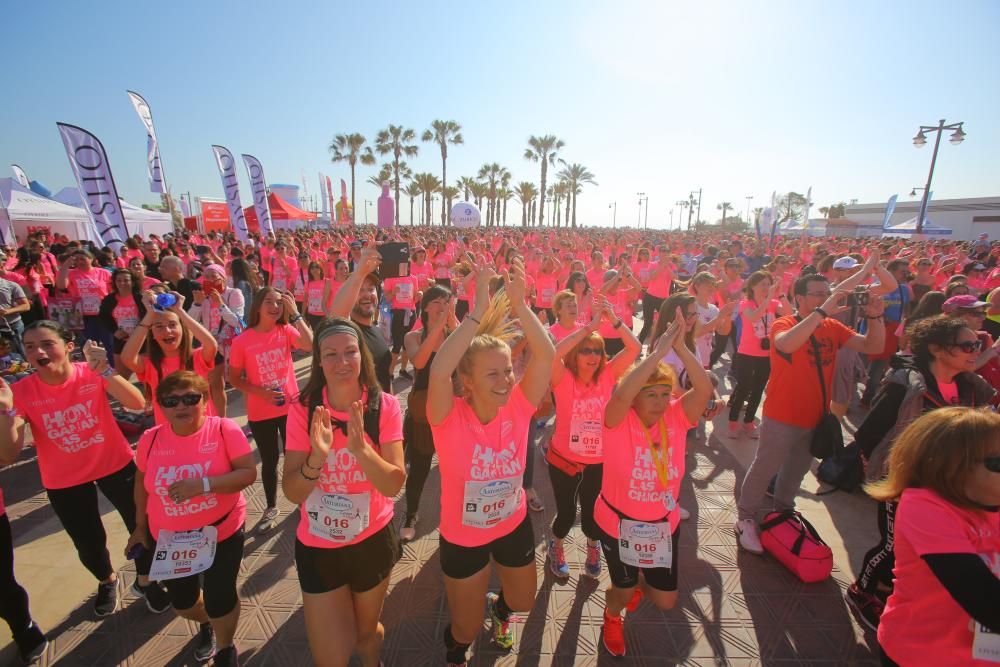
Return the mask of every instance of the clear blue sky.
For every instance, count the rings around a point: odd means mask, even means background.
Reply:
[[[552,133],[567,142],[559,157],[588,166],[598,180],[578,197],[581,223],[610,224],[609,202],[617,201],[617,223],[636,224],[638,190],[649,194],[649,226],[665,227],[675,202],[703,186],[702,219],[718,219],[717,202],[730,200],[742,213],[751,194],[757,207],[773,192],[812,188],[816,207],[841,200],[880,201],[924,183],[932,149],[915,150],[910,142],[920,124],[965,121],[968,138],[960,147],[943,144],[933,187],[935,198],[1000,195],[1000,41],[1000,2],[975,2],[568,2],[442,3],[56,2],[7,4],[4,13],[5,99],[0,108],[0,175],[7,176],[12,161],[53,190],[72,184],[72,175],[54,123],[65,120],[100,136],[108,151],[121,196],[136,203],[157,202],[145,183],[145,132],[124,90],[140,91],[152,107],[166,178],[175,194],[222,197],[210,147],[214,142],[260,158],[269,182],[299,183],[304,169],[310,194],[317,191],[317,171],[348,179],[347,166],[330,164],[327,145],[335,133],[360,132],[370,139],[390,122],[423,131],[435,117],[461,122],[466,143],[450,151],[449,182],[496,160],[521,180],[539,181],[539,166],[522,158],[528,136]],[[423,144],[412,168],[440,174],[440,155],[434,144]],[[378,193],[364,182],[373,168],[358,168],[358,206]],[[519,205],[512,199],[507,222],[520,222]],[[244,205],[250,202],[248,180],[240,170]]]

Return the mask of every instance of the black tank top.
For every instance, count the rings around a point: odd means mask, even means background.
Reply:
[[[429,357],[424,367],[417,369],[412,388],[414,391],[427,389],[429,385],[429,376],[431,365],[436,354],[434,351]]]

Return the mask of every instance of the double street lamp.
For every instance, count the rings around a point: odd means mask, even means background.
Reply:
[[[638,229],[643,227],[642,211],[642,206],[644,201],[646,205],[646,211],[645,226],[648,230],[648,196],[643,192],[637,193],[639,199],[638,203],[639,209],[637,224]]]
[[[918,133],[913,139],[914,147],[921,148],[927,143],[926,132],[932,132],[936,133],[933,153],[927,180],[923,193],[915,230],[917,234],[922,234],[928,203],[928,199],[942,133],[946,130],[953,131],[949,141],[956,146],[963,142],[966,135],[962,127],[964,122],[948,124],[942,118],[937,126],[920,126]]]
[[[612,226],[614,230],[616,226],[617,201],[609,203],[609,207],[613,212],[613,222]]]

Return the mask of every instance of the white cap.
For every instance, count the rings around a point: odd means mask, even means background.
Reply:
[[[848,270],[856,267],[860,264],[855,259],[849,256],[839,258],[835,261],[832,268],[835,270]]]

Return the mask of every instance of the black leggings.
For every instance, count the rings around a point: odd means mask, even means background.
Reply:
[[[424,487],[431,468],[434,452],[425,454],[412,445],[405,448],[405,459],[409,466],[405,484],[406,506],[407,517],[413,517],[418,513],[419,505]]]
[[[729,421],[738,421],[740,411],[745,401],[746,407],[744,415],[744,422],[749,423],[753,422],[769,377],[770,369],[770,362],[769,357],[759,357],[737,353],[735,357],[736,369],[736,385],[731,396],[729,404]]]
[[[24,588],[19,585],[14,576],[13,549],[12,535],[9,520],[6,514],[0,515],[0,616],[8,625],[15,636],[26,629],[31,622],[28,595]]]
[[[736,336],[736,327],[732,326],[728,334],[723,334],[715,333],[713,347],[710,356],[708,368],[713,368],[726,350],[730,341],[732,342],[734,352],[737,348],[738,342]]]
[[[109,500],[118,512],[130,534],[136,529],[136,509],[134,499],[136,468],[132,461],[116,472],[91,482],[61,489],[46,489],[49,500],[57,516],[76,547],[81,563],[100,581],[106,581],[114,572],[107,546],[107,541],[98,503],[97,488]],[[153,551],[147,550],[136,562],[137,574],[144,575],[149,573]]]
[[[664,298],[656,297],[649,294],[648,291],[644,291],[642,297],[643,325],[638,337],[640,342],[645,343],[647,336],[651,333],[654,322],[654,316],[657,312],[665,300]]]
[[[603,464],[586,465],[580,473],[570,476],[551,463],[548,467],[550,479],[556,503],[557,513],[552,523],[552,533],[558,539],[564,539],[571,529],[576,517],[577,502],[579,501],[582,531],[588,538],[595,540],[600,539],[601,533],[594,519],[594,507],[601,488]]]
[[[407,309],[391,309],[391,350],[393,354],[399,354],[402,348],[405,334],[414,326],[415,320],[415,315],[413,310]]]
[[[262,483],[264,488],[267,505],[270,508],[276,507],[277,479],[277,469],[279,454],[283,451],[286,440],[286,430],[287,416],[281,416],[265,420],[257,421],[247,421],[260,454],[262,466]],[[281,449],[279,449],[278,438],[279,432],[281,437]]]
[[[862,591],[873,594],[879,592],[881,598],[883,591],[892,590],[893,584],[894,550],[894,524],[897,502],[891,501],[879,502],[877,518],[880,541],[877,545],[867,552],[864,558],[857,581],[858,586]]]

